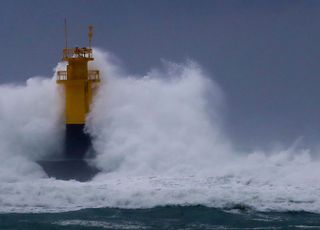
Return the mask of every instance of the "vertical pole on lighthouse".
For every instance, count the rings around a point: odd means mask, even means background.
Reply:
[[[89,25],[88,30],[89,45],[89,47],[90,49],[92,44],[93,30],[93,26],[91,25]]]
[[[67,20],[65,17],[64,22],[64,30],[65,44],[65,49],[67,49],[68,45],[68,40],[67,25]]]

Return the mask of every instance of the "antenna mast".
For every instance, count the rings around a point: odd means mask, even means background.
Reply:
[[[65,17],[64,24],[64,31],[65,35],[64,33],[65,37],[65,48],[66,50],[68,46],[68,42],[67,35],[68,35],[67,32],[67,20]]]
[[[88,30],[89,44],[89,48],[91,48],[93,33],[93,26],[91,25],[89,25]]]

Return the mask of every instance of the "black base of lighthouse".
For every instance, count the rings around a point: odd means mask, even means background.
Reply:
[[[86,157],[86,155],[91,148],[91,140],[89,134],[84,131],[84,124],[67,124],[66,126],[64,150],[64,154],[67,158],[72,159],[82,159]]]
[[[37,161],[38,165],[39,163],[47,175],[48,177],[52,177],[56,179],[63,180],[75,180],[83,182],[88,181],[90,181],[99,171],[92,163],[90,160],[78,159],[80,160],[74,159],[53,159],[51,160],[47,160]]]
[[[66,126],[64,146],[62,155],[58,158],[42,160],[38,162],[42,167],[48,176],[63,180],[68,180],[72,179],[80,181],[87,181],[92,179],[99,171],[94,165],[89,158],[93,157],[92,156],[91,145],[91,140],[89,134],[84,131],[84,124],[67,124]]]

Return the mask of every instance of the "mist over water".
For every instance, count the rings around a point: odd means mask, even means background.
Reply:
[[[70,210],[93,207],[123,207],[127,208],[152,207],[159,205],[200,205],[222,208],[240,204],[259,210],[302,210],[320,213],[320,164],[310,156],[308,149],[299,149],[294,146],[271,152],[261,152],[238,153],[223,131],[223,108],[225,104],[222,90],[202,69],[197,63],[190,61],[180,64],[165,62],[162,68],[152,70],[143,76],[133,76],[124,72],[111,55],[96,49],[94,55],[96,59],[90,66],[100,70],[103,79],[87,120],[87,130],[93,138],[94,148],[97,154],[94,164],[103,171],[91,182],[61,181],[46,177],[42,169],[34,161],[53,155],[58,152],[63,132],[63,92],[56,84],[54,79],[30,78],[25,85],[0,85],[0,211],[5,212],[17,211],[22,212],[29,211],[36,212]],[[64,64],[59,63],[56,69],[62,68]]]

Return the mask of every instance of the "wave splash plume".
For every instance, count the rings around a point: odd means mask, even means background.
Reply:
[[[222,90],[212,79],[207,76],[200,66],[190,60],[183,64],[165,63],[163,69],[153,69],[144,76],[135,76],[125,73],[108,53],[95,49],[96,61],[91,64],[100,69],[103,80],[100,87],[87,120],[87,130],[93,138],[93,144],[97,155],[94,162],[101,171],[91,182],[61,181],[47,177],[36,161],[56,154],[59,150],[64,129],[63,124],[63,92],[58,87],[53,79],[39,78],[31,78],[23,85],[0,85],[0,212],[54,212],[99,207],[144,208],[167,205],[201,205],[218,208],[247,207],[262,211],[274,210],[281,211],[308,211],[320,213],[320,166],[319,161],[312,158],[308,149],[299,149],[294,146],[286,149],[269,152],[256,152],[240,153],[235,150],[223,130],[223,108],[225,104]]]

